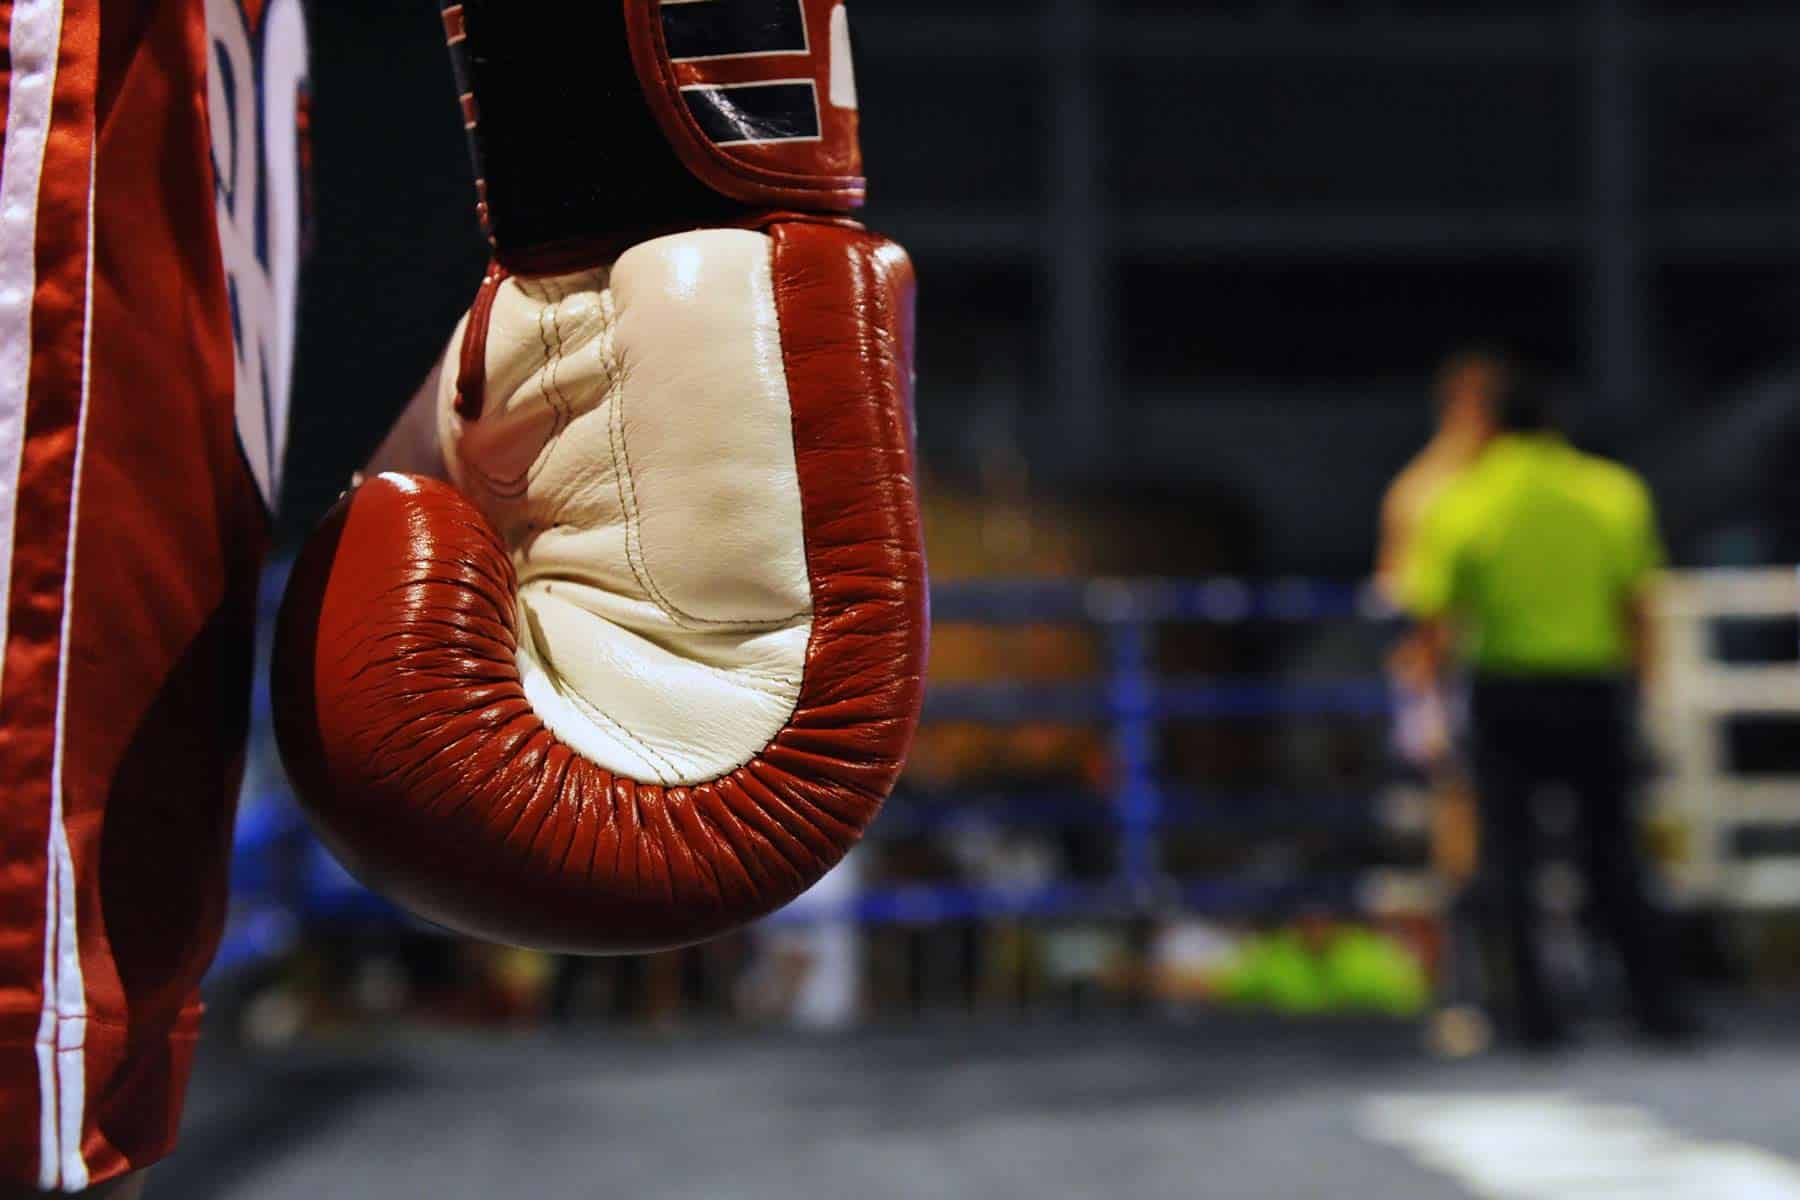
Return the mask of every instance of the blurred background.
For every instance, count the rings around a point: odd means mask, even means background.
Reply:
[[[152,1196],[498,1196],[526,1163],[541,1195],[794,1195],[1563,1196],[1563,1190],[1491,1192],[1412,1166],[1393,1114],[1434,1089],[1628,1102],[1662,1146],[1739,1146],[1747,1190],[1643,1185],[1640,1196],[1800,1196],[1795,1125],[1744,1097],[1795,1092],[1800,1066],[1788,1011],[1800,981],[1800,583],[1800,17],[1781,0],[861,0],[853,6],[874,226],[909,247],[921,274],[918,418],[936,622],[926,725],[904,783],[863,848],[811,895],[760,928],[674,955],[576,963],[458,943],[405,919],[356,887],[304,833],[262,724],[241,815],[232,928],[212,982],[212,1027],[181,1156],[158,1174]],[[1433,1023],[1456,987],[1427,783],[1394,757],[1385,658],[1400,625],[1370,585],[1383,490],[1433,432],[1433,371],[1471,341],[1509,344],[1570,394],[1574,440],[1638,468],[1656,493],[1675,569],[1658,610],[1668,660],[1646,702],[1645,838],[1672,921],[1667,949],[1713,1013],[1708,1048],[1669,1061],[1606,1033],[1559,1065],[1517,1059]],[[313,0],[315,200],[282,542],[293,547],[365,458],[440,351],[484,267],[453,84],[432,5]],[[1617,1007],[1618,968],[1584,948],[1579,887],[1543,888],[1555,969],[1578,1012]]]

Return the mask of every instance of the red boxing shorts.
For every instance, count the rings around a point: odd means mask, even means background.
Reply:
[[[232,820],[247,721],[255,593],[285,425],[299,222],[298,189],[305,54],[298,0],[14,0],[2,5],[4,140],[0,155],[0,777],[0,1182],[74,1191],[150,1165],[172,1147],[198,1022],[197,986],[221,933]]]

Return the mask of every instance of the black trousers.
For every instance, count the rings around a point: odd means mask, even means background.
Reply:
[[[1585,882],[1591,927],[1614,945],[1625,971],[1634,1017],[1653,1033],[1682,1021],[1662,918],[1648,896],[1633,810],[1634,770],[1633,687],[1622,679],[1516,677],[1478,676],[1471,694],[1470,729],[1481,819],[1480,904],[1491,950],[1501,955],[1518,1031],[1529,1039],[1554,1038],[1564,1027],[1550,993],[1538,931],[1537,881],[1543,856],[1535,805],[1544,788],[1561,784],[1573,792],[1580,851],[1577,863]]]

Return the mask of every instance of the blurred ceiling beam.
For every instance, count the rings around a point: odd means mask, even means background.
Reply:
[[[1126,255],[1189,258],[1252,255],[1271,257],[1380,254],[1420,257],[1480,255],[1513,252],[1565,255],[1582,249],[1590,232],[1583,217],[1495,211],[1460,213],[1331,214],[1312,212],[1281,216],[1258,212],[1140,214],[1119,217],[1120,235],[1111,248]],[[1657,214],[1650,223],[1647,240],[1661,258],[1720,256],[1754,260],[1800,256],[1800,213],[1723,210]],[[959,254],[985,261],[1016,261],[1040,256],[1046,237],[1046,222],[1030,218],[954,218],[885,210],[881,221],[919,255]]]
[[[1475,19],[1447,23],[1390,17],[1361,20],[1232,20],[1201,16],[1142,16],[1106,23],[1100,31],[1022,35],[1019,18],[1003,14],[862,9],[856,14],[860,53],[880,56],[939,58],[1017,58],[1051,54],[1073,47],[1111,59],[1240,59],[1248,57],[1395,60],[1567,60],[1585,57],[1591,52],[1581,20]],[[1800,60],[1800,17],[1734,17],[1637,19],[1628,22],[1647,57],[1664,61],[1698,61],[1752,57],[1765,60]]]

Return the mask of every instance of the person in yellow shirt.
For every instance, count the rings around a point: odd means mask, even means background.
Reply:
[[[1540,853],[1533,802],[1544,787],[1563,783],[1575,794],[1587,895],[1595,925],[1616,946],[1625,969],[1634,1015],[1644,1032],[1664,1039],[1685,1036],[1692,1028],[1663,957],[1659,915],[1648,897],[1632,812],[1635,686],[1652,665],[1649,602],[1664,557],[1651,494],[1640,478],[1619,464],[1579,452],[1559,434],[1546,394],[1516,371],[1497,405],[1497,437],[1427,505],[1399,566],[1395,590],[1403,606],[1422,624],[1435,674],[1458,658],[1471,675],[1470,730],[1481,824],[1480,879],[1507,963],[1518,1035],[1531,1046],[1550,1047],[1564,1040],[1567,1030],[1549,993],[1536,932],[1536,890]]]

